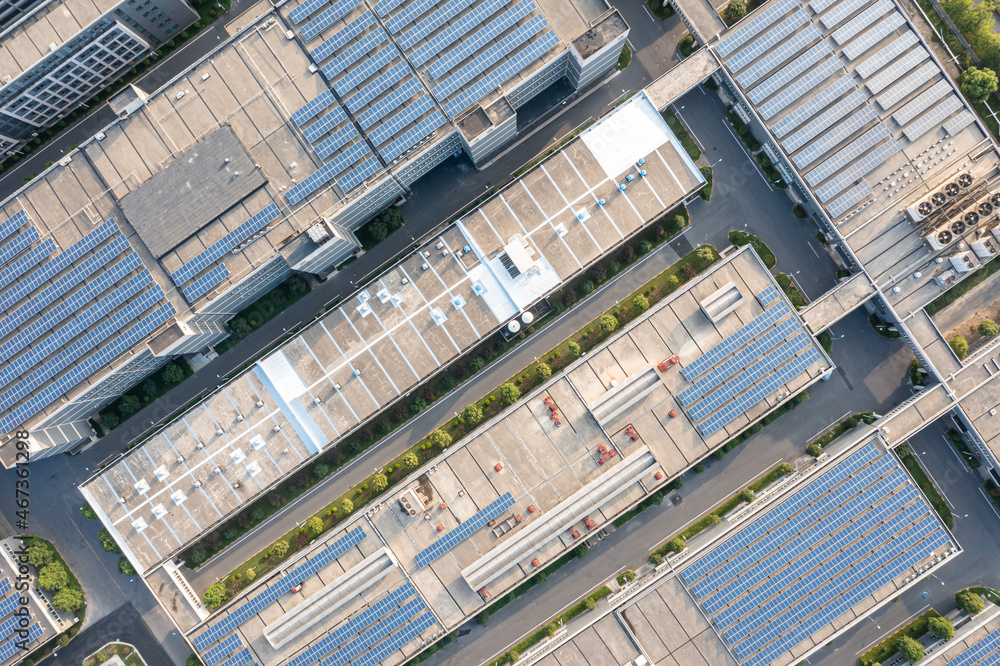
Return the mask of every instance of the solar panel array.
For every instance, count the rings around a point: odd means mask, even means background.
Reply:
[[[553,31],[548,31],[540,38],[532,42],[526,47],[515,54],[505,57],[502,63],[479,80],[445,104],[445,110],[451,117],[455,117],[486,94],[511,78],[552,48],[559,44],[559,40]]]
[[[19,606],[19,595],[13,595],[0,601],[0,617],[3,617],[13,612]],[[9,588],[9,580],[7,586]]]
[[[280,216],[280,211],[275,204],[271,203],[262,210],[251,216],[248,220],[200,253],[192,260],[186,263],[179,269],[171,274],[171,279],[179,287],[237,246],[268,225],[271,221]]]
[[[248,648],[244,648],[244,649],[224,662],[219,666],[248,666],[252,664],[256,664]]]
[[[942,99],[953,90],[947,81],[941,80],[922,93],[918,95],[893,114],[893,118],[900,126],[904,126],[933,105]]]
[[[310,58],[315,64],[321,64],[324,60],[375,23],[374,16],[369,12],[364,12],[309,52]],[[378,32],[384,35],[384,31],[378,28]]]
[[[790,153],[794,152],[816,137],[833,124],[866,102],[867,97],[855,88],[849,95],[839,101],[782,142],[783,148]]]
[[[893,3],[888,0],[879,0],[875,4],[867,8],[847,23],[832,33],[831,36],[835,43],[842,45],[853,38],[863,30],[871,26],[875,21],[891,11],[894,11]]]
[[[804,49],[814,41],[822,38],[822,32],[814,25],[810,24],[806,28],[785,40],[776,48],[772,50],[750,67],[735,78],[741,87],[747,89],[766,75]]]
[[[367,129],[410,99],[422,89],[415,77],[410,77],[401,85],[397,87],[389,94],[374,105],[356,117],[362,128]]]
[[[347,116],[341,107],[337,107],[303,130],[303,135],[310,143],[314,143],[323,136],[341,123],[347,120]]]
[[[356,142],[349,148],[341,153],[331,162],[326,164],[305,179],[288,190],[286,197],[290,205],[294,205],[304,199],[334,178],[362,158],[371,154],[366,142]]]
[[[758,86],[749,92],[748,96],[753,103],[757,104],[776,92],[780,88],[788,84],[798,76],[832,53],[830,45],[824,40],[817,44]]]
[[[354,42],[340,54],[321,68],[322,73],[328,80],[334,78],[347,69],[388,39],[388,35],[380,28],[376,28],[359,40]]]
[[[769,286],[757,295],[757,297],[761,304],[766,307],[776,300],[778,299],[778,292],[773,286]]]
[[[14,237],[14,239],[0,248],[0,264],[6,263],[15,257],[32,243],[38,240],[39,234],[33,226]]]
[[[23,640],[19,637],[15,637],[0,646],[0,663],[16,655],[20,648],[19,643]],[[43,632],[41,624],[37,622],[29,627],[28,632],[28,642],[33,641],[42,636]]]
[[[419,612],[425,608],[421,599],[417,598],[410,601],[397,610],[380,620],[372,627],[325,659],[320,662],[321,666],[341,666],[356,659],[355,664],[361,663],[364,655],[370,651],[377,643],[411,619]]]
[[[204,657],[207,666],[213,666],[244,644],[238,634],[233,633],[215,647],[205,652]]]
[[[874,121],[878,119],[877,113],[870,106],[865,105],[850,117],[808,145],[792,159],[800,170],[810,165]]]
[[[288,17],[296,24],[300,23],[314,13],[329,0],[307,0],[291,10]]]
[[[410,69],[405,62],[399,62],[364,87],[345,101],[346,107],[356,114],[364,106],[368,104],[408,74],[412,73]]]
[[[24,210],[19,210],[1,223],[0,224],[0,241],[5,239],[21,227],[28,222],[29,218]]]
[[[813,170],[805,174],[806,181],[812,186],[824,181],[851,162],[857,159],[876,144],[884,139],[891,138],[890,131],[880,123],[844,147]]]
[[[346,193],[359,183],[375,173],[381,168],[381,164],[376,156],[371,156],[338,180],[338,184],[342,191]]]
[[[910,95],[922,85],[938,74],[941,70],[933,63],[925,63],[924,65],[878,97],[877,102],[882,109],[887,111],[891,108]]]
[[[428,66],[428,71],[434,79],[440,79],[460,63],[467,59],[535,9],[531,0],[519,3],[464,39],[457,47],[443,54]],[[542,15],[537,15],[527,23],[533,23],[535,30],[527,29],[528,24],[517,29],[525,33],[513,42],[506,45],[501,51],[509,51],[544,28],[547,24]]]
[[[349,124],[339,130],[325,140],[315,146],[316,153],[321,158],[326,159],[350,140],[360,135],[353,124]]]
[[[102,346],[99,350],[41,389],[33,393],[31,398],[0,420],[0,431],[9,431],[16,427],[57,399],[72,387],[91,375],[119,355],[130,349],[176,313],[172,304],[166,302],[116,338]]]
[[[435,56],[501,9],[506,6],[508,0],[488,0],[477,5],[453,23],[423,44],[410,55],[410,59],[414,66],[419,67]]]
[[[831,30],[847,19],[870,1],[868,0],[842,0],[831,10],[818,19],[825,29]]]
[[[402,631],[398,632],[366,654],[360,659],[354,662],[354,666],[373,666],[418,637],[421,633],[434,625],[435,621],[430,613],[421,616],[406,626]]]
[[[434,132],[446,122],[444,116],[438,111],[434,111],[431,115],[424,119],[388,144],[379,149],[379,153],[385,160],[390,161],[394,160],[427,136]]]
[[[410,582],[407,582],[359,613],[312,645],[307,649],[287,662],[284,666],[308,666],[315,663],[318,659],[360,632],[368,626],[377,621],[390,610],[397,607],[414,595],[416,591]]]
[[[809,5],[814,15],[821,13],[830,7],[836,0],[812,0]]]
[[[399,56],[399,52],[395,46],[389,44],[364,61],[361,65],[354,68],[345,76],[334,84],[335,90],[342,96],[356,87]]]
[[[909,52],[882,72],[866,81],[865,85],[872,94],[877,94],[901,77],[911,71],[921,62],[929,58],[927,51],[921,46]]]
[[[1000,661],[1000,629],[996,629],[954,658],[946,662],[945,666],[972,666],[978,663],[984,666]]]
[[[384,21],[386,26],[395,34],[400,32],[403,27],[415,20],[434,6],[438,0],[411,0],[402,4],[403,9],[399,12]]]
[[[944,124],[943,128],[949,136],[954,136],[970,124],[974,122],[974,117],[972,113],[967,110],[963,110],[962,112]]]
[[[881,454],[871,443],[829,470],[682,571],[682,577],[742,664],[768,664],[893,580],[951,541],[933,512],[891,454]]]
[[[868,196],[873,194],[872,188],[866,183],[862,181],[849,189],[842,195],[830,203],[827,208],[832,217],[837,217],[844,213],[856,204]]]
[[[291,117],[296,126],[300,126],[306,121],[314,117],[337,101],[329,90],[325,90],[321,94],[314,98],[304,106],[292,114]]]
[[[507,492],[503,495],[463,522],[456,528],[439,538],[437,542],[426,548],[417,554],[415,559],[419,567],[423,567],[443,555],[456,545],[467,538],[473,533],[514,505],[515,501],[511,493]]]
[[[375,6],[376,11],[380,17],[384,17],[396,7],[402,4],[403,0],[380,0]]]
[[[732,72],[737,72],[748,65],[797,29],[809,22],[810,18],[808,13],[804,9],[799,9],[765,34],[752,42],[745,48],[727,61],[725,66]]]
[[[880,145],[860,159],[853,163],[841,173],[816,190],[817,196],[825,203],[870,172],[883,164],[893,155],[901,149],[895,140],[891,139]]]
[[[891,34],[895,30],[899,27],[905,25],[905,20],[898,11],[892,11],[892,13],[878,24],[855,41],[843,48],[843,52],[851,61],[855,60]]]
[[[356,7],[361,4],[361,0],[340,0],[314,18],[300,29],[300,34],[304,40],[309,41],[319,34],[323,30],[334,23]]]
[[[822,83],[835,73],[842,70],[840,63],[837,59],[826,59],[811,69],[789,86],[776,95],[758,109],[765,120],[770,119],[794,101],[800,100],[813,91]],[[845,75],[826,88],[847,84],[846,89],[853,87],[853,82],[849,76]],[[785,117],[800,116],[799,107]],[[806,118],[816,111],[801,116],[802,119]],[[801,106],[806,106],[807,102]]]
[[[231,612],[220,621],[197,636],[193,641],[198,650],[203,650],[229,632],[265,608],[293,587],[332,562],[367,536],[362,526],[357,526],[303,564],[289,572],[264,591],[258,594]]]
[[[442,25],[468,7],[473,4],[475,0],[450,0],[415,26],[401,35],[397,40],[403,49],[408,49]]]
[[[391,138],[405,127],[412,123],[423,114],[435,106],[429,95],[424,94],[413,102],[407,105],[398,113],[386,119],[378,126],[367,133],[375,145],[381,145]]]
[[[230,275],[229,271],[224,263],[220,263],[206,274],[198,278],[188,286],[182,289],[185,298],[189,303],[193,303],[197,299],[219,284]]]
[[[953,113],[964,106],[957,96],[952,94],[940,104],[932,109],[919,119],[904,129],[904,134],[907,139],[912,142],[925,134],[929,131],[939,126]]]
[[[720,42],[715,49],[717,54],[723,59],[749,40],[762,32],[784,15],[800,6],[799,0],[781,0],[766,10]]]
[[[786,304],[778,303],[745,325],[704,354],[682,368],[681,372],[686,379],[693,380],[706,372],[724,358],[748,343],[762,332],[790,313]]]
[[[857,65],[855,71],[866,80],[908,49],[919,42],[918,36],[913,31],[908,31],[884,47],[875,54]]]

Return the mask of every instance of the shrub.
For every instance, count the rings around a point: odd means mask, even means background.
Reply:
[[[635,572],[632,570],[627,570],[622,573],[623,580],[627,583],[634,580],[636,576]]]
[[[795,466],[788,462],[784,462],[779,465],[777,469],[779,473],[783,475],[787,475],[791,474],[795,472]]]
[[[270,551],[272,555],[277,558],[281,558],[285,556],[288,552],[289,546],[288,542],[282,539],[275,542],[272,546]]]
[[[91,520],[97,519],[97,515],[89,504],[85,503],[81,508],[81,513],[86,519]]]
[[[713,513],[708,516],[708,520],[711,525],[717,525],[721,522],[721,518],[717,515]]]
[[[951,621],[943,617],[931,617],[928,622],[928,629],[939,638],[945,640],[950,640],[954,635],[954,626]]]
[[[258,523],[262,521],[266,518],[266,514],[265,510],[261,507],[256,507],[251,510],[249,515],[252,522],[254,523]]]
[[[984,336],[993,336],[1000,332],[1000,328],[993,320],[988,319],[981,321],[978,327],[978,332]]]
[[[27,548],[27,560],[31,565],[39,568],[43,567],[53,561],[54,557],[54,552],[50,546],[44,542],[40,541],[32,541]]]
[[[809,395],[807,391],[802,391],[793,398],[792,402],[797,405],[805,402],[809,400]]]
[[[214,609],[223,605],[229,598],[228,592],[222,583],[215,583],[206,590],[203,596],[203,603],[210,609]]]
[[[687,264],[683,266],[682,272],[685,277],[689,279],[695,276],[697,272],[696,268],[692,264]]]
[[[697,474],[704,472],[704,467],[703,463],[699,462],[693,466],[692,470]]]
[[[915,663],[923,659],[925,655],[925,651],[922,645],[914,639],[908,636],[902,636],[897,639],[896,645],[898,653],[911,663]]]
[[[746,16],[747,8],[743,0],[731,0],[723,11],[723,18],[728,25],[732,25],[734,24]]]
[[[82,607],[84,602],[84,596],[81,589],[74,587],[64,587],[53,596],[53,604],[59,609],[66,612],[72,612]]]
[[[229,527],[224,531],[223,535],[225,540],[231,542],[235,540],[239,535],[239,529],[235,527]]]
[[[254,567],[251,567],[246,570],[245,575],[247,582],[252,582],[256,577],[256,571]]]
[[[805,218],[807,214],[804,208],[798,204],[793,205],[793,213],[794,217],[801,219]]]
[[[388,480],[386,474],[377,474],[373,477],[372,484],[373,490],[377,493],[384,491],[388,486]]]
[[[588,611],[592,611],[596,609],[596,601],[589,597],[584,601],[585,607]]]
[[[536,369],[537,374],[540,381],[543,381],[551,377],[552,373],[552,369],[548,364],[544,363],[539,363]]]
[[[168,363],[164,368],[161,377],[165,384],[170,385],[174,385],[180,383],[184,378],[184,374],[180,367],[173,363]]]
[[[323,523],[321,518],[317,516],[312,516],[305,522],[304,526],[307,533],[313,537],[315,537],[321,534],[323,530]]]
[[[191,654],[187,659],[184,666],[204,666],[200,659],[195,654]]]
[[[431,433],[430,438],[431,443],[436,446],[443,449],[451,445],[452,441],[452,437],[448,433],[441,429],[437,429]]]
[[[157,390],[157,386],[155,381],[151,378],[146,378],[142,383],[140,389],[141,393],[148,399],[154,397]]]
[[[949,344],[957,356],[960,360],[965,358],[968,352],[968,342],[962,335],[955,335],[949,342]]]
[[[553,637],[557,633],[558,627],[553,623],[548,623],[544,628],[545,634],[549,637]]]
[[[593,281],[599,283],[605,279],[607,274],[607,269],[600,263],[593,266],[589,271],[589,275]]]
[[[419,461],[417,455],[412,452],[408,452],[402,457],[402,462],[404,469],[410,470],[415,469],[419,465]]]
[[[485,361],[480,357],[475,357],[470,363],[470,368],[473,373],[480,371],[486,365]]]
[[[512,382],[506,382],[500,386],[498,391],[501,401],[508,406],[515,404],[521,396],[520,391]]]
[[[102,528],[98,534],[98,538],[102,546],[106,552],[116,553],[120,553],[121,551],[117,544],[106,529]]]
[[[748,504],[754,501],[755,497],[753,490],[749,488],[744,488],[739,494],[739,499],[743,502],[748,503]]]
[[[267,499],[269,503],[273,507],[278,507],[282,505],[283,501],[281,495],[275,492],[272,492],[267,495]]]
[[[313,476],[317,479],[322,479],[326,477],[330,472],[330,467],[327,465],[322,463],[318,463],[312,467],[312,472]]]
[[[661,554],[654,552],[649,557],[650,562],[655,566],[659,565],[663,562],[663,558]]]
[[[200,548],[196,548],[191,551],[190,559],[191,563],[196,566],[204,562],[207,558],[207,554],[205,550]]]
[[[353,502],[349,499],[345,498],[341,503],[340,507],[341,511],[345,514],[350,514],[354,509]]]
[[[984,607],[984,603],[981,597],[971,590],[963,590],[955,594],[956,605],[959,609],[971,615],[976,615],[982,611]]]
[[[70,641],[70,637],[67,633],[63,633],[57,638],[56,643],[58,647],[64,647],[68,645]]]
[[[126,418],[130,417],[139,411],[142,407],[142,401],[137,397],[130,394],[126,394],[121,399],[118,408],[119,412]]]
[[[817,458],[822,455],[823,451],[822,447],[817,443],[814,442],[807,446],[806,452],[813,457]]]
[[[668,288],[671,290],[675,289],[679,284],[679,278],[675,275],[672,274],[668,277],[667,282]]]
[[[618,321],[616,317],[608,313],[604,313],[598,320],[598,326],[601,331],[606,334],[609,334],[618,328]]]
[[[487,610],[482,610],[476,617],[476,622],[481,625],[485,625],[488,623],[490,616],[490,612]]]
[[[649,308],[650,305],[648,300],[643,294],[639,294],[634,297],[633,302],[633,306],[640,312],[644,311]]]
[[[576,341],[572,341],[568,343],[568,349],[569,353],[573,355],[574,357],[578,357],[581,353],[581,347]]]
[[[638,250],[640,254],[645,254],[652,250],[653,246],[650,240],[644,240],[639,243]]]
[[[468,405],[462,412],[462,416],[465,422],[472,428],[482,422],[483,418],[482,408],[477,403],[473,403]]]
[[[38,586],[47,590],[60,590],[67,586],[69,581],[68,574],[64,566],[57,562],[51,562],[40,569],[37,581]]]
[[[580,291],[585,295],[590,293],[594,291],[595,287],[594,282],[587,280],[580,284]]]
[[[712,262],[714,259],[714,255],[711,248],[706,246],[698,248],[696,255],[698,259],[707,264]]]
[[[621,254],[621,258],[623,262],[628,263],[632,261],[635,257],[635,252],[634,248],[630,245],[626,245],[623,249]]]
[[[118,569],[120,573],[131,576],[137,574],[134,568],[126,557],[123,556],[119,558],[118,565]]]
[[[411,406],[411,411],[415,413],[419,413],[426,408],[427,404],[426,400],[422,397],[418,396],[419,397],[414,398],[413,402]]]
[[[960,87],[962,92],[973,102],[982,102],[989,97],[989,95],[996,91],[998,87],[998,81],[997,74],[993,71],[985,67],[981,68],[974,67],[970,67],[962,73],[960,80]]]

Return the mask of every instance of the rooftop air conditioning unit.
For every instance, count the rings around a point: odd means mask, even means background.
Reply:
[[[254,450],[258,450],[265,446],[265,441],[262,436],[258,435],[254,435],[250,440],[251,445]]]
[[[401,507],[406,514],[413,516],[423,512],[426,508],[421,498],[412,488],[409,488],[401,494],[398,500]]]

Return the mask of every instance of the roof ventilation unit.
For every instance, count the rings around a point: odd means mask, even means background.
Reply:
[[[158,520],[167,514],[166,510],[162,504],[157,504],[152,507],[152,513]]]
[[[144,519],[140,518],[136,518],[132,523],[132,527],[138,532],[142,532],[148,526]]]
[[[140,479],[139,481],[134,484],[134,486],[139,494],[144,494],[149,491],[149,486],[148,482],[144,479]]]
[[[259,450],[265,446],[265,442],[262,436],[258,435],[254,435],[250,440],[251,447],[255,450]]]
[[[169,476],[169,472],[167,470],[165,466],[159,466],[154,472],[155,476],[159,481],[163,481]]]
[[[401,494],[398,500],[401,507],[406,514],[413,516],[422,513],[426,508],[422,498],[411,488],[409,488]]]

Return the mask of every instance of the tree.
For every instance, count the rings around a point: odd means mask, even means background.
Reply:
[[[126,394],[121,398],[118,409],[121,414],[126,418],[130,417],[139,411],[142,407],[142,401],[137,397],[130,394]]]
[[[106,552],[116,553],[120,553],[121,551],[117,544],[106,529],[102,528],[98,534],[98,538],[102,546]]]
[[[580,284],[580,291],[585,295],[590,293],[594,291],[595,287],[594,282],[587,280]]]
[[[998,84],[997,74],[992,70],[985,68],[970,67],[962,73],[960,86],[963,93],[973,102],[982,102],[998,89]]]
[[[78,588],[74,587],[64,587],[53,596],[53,604],[59,609],[66,612],[71,612],[76,610],[83,606],[84,598],[82,591]]]
[[[288,542],[282,539],[277,541],[272,545],[271,550],[271,554],[277,558],[281,558],[288,552],[289,546]]]
[[[643,294],[639,294],[634,297],[633,301],[633,305],[636,310],[640,312],[644,311],[649,308],[649,301]]]
[[[803,403],[809,400],[809,396],[808,391],[801,391],[800,393],[796,394],[792,401],[796,405]]]
[[[962,335],[955,335],[949,342],[949,344],[957,356],[960,360],[965,358],[968,352],[968,342]]]
[[[100,419],[103,425],[109,430],[116,428],[121,422],[120,416],[113,412],[109,411],[100,413]]]
[[[617,318],[609,313],[604,313],[598,320],[598,326],[601,331],[606,334],[609,334],[618,328],[618,322]]]
[[[170,385],[174,385],[180,383],[184,378],[184,374],[180,367],[174,363],[168,363],[165,367],[162,373],[162,378],[165,384]]]
[[[480,371],[486,364],[483,358],[476,356],[470,363],[470,368],[473,373]]]
[[[380,219],[376,218],[368,225],[368,236],[376,243],[383,241],[388,235],[389,231],[385,222]]]
[[[938,637],[944,640],[950,640],[954,635],[954,626],[951,621],[943,617],[931,617],[928,622],[928,629]]]
[[[512,382],[506,382],[500,386],[498,392],[503,403],[508,406],[515,404],[520,397],[520,391]]]
[[[739,494],[739,499],[743,502],[748,504],[754,501],[755,497],[755,494],[752,489],[748,488],[744,488]]]
[[[553,637],[556,633],[558,629],[554,623],[550,623],[544,627],[545,634],[549,637]]]
[[[967,589],[956,593],[955,598],[957,607],[962,610],[971,615],[976,615],[982,611],[984,607],[984,603],[981,597],[977,593]]]
[[[584,605],[586,609],[590,611],[596,609],[596,601],[590,597],[585,599]]]
[[[684,539],[680,537],[675,537],[669,541],[666,545],[667,551],[678,553],[683,551],[686,545]]]
[[[668,289],[673,290],[679,285],[679,279],[676,275],[672,274],[668,276],[667,283]]]
[[[622,579],[627,583],[632,581],[635,579],[636,575],[634,571],[629,569],[622,573]]]
[[[232,320],[229,325],[232,335],[239,339],[243,338],[250,334],[253,331],[244,318],[238,317]]]
[[[246,571],[244,575],[248,582],[252,582],[256,577],[256,569],[253,567],[249,567]]]
[[[323,463],[318,463],[312,467],[312,474],[317,480],[325,478],[330,472],[330,467]]]
[[[795,472],[795,468],[792,464],[787,462],[783,462],[777,468],[779,473],[783,475],[787,475],[791,474]]]
[[[377,493],[384,491],[388,486],[388,480],[386,475],[381,473],[377,474],[373,477],[372,484],[373,490]]]
[[[988,319],[981,321],[978,327],[978,332],[984,336],[993,336],[1000,332],[1000,328],[993,320]]]
[[[580,356],[582,350],[578,343],[574,341],[570,341],[568,344],[568,349],[569,353],[575,357]]]
[[[407,470],[412,470],[416,468],[419,464],[419,460],[416,454],[412,452],[408,452],[403,456],[402,461],[403,468]]]
[[[85,502],[85,503],[81,508],[81,513],[86,519],[90,520],[94,520],[98,518],[97,514],[89,504]]]
[[[223,605],[229,598],[228,592],[222,583],[215,583],[206,590],[203,596],[203,603],[210,609],[215,609]]]
[[[439,429],[437,429],[431,433],[430,440],[433,445],[443,449],[448,447],[452,442],[452,438],[446,431]]]
[[[310,536],[315,537],[321,534],[323,530],[323,522],[321,518],[317,516],[313,516],[306,521],[305,526],[306,531]]]
[[[70,637],[67,633],[63,633],[57,638],[56,643],[58,647],[64,647],[68,645],[70,641]]]
[[[482,610],[476,617],[476,622],[481,625],[485,625],[488,623],[490,616],[490,612],[487,610]]]
[[[345,498],[341,503],[340,507],[342,512],[346,515],[351,513],[354,509],[353,502],[349,499]]]
[[[411,406],[411,411],[415,413],[419,413],[426,408],[427,404],[426,400],[422,397],[418,396],[419,397],[414,398],[413,402]]]
[[[207,558],[207,554],[205,550],[201,548],[196,548],[192,550],[189,559],[193,565],[197,566],[204,562]]]
[[[721,518],[717,514],[713,513],[708,515],[708,520],[711,525],[717,525],[721,523]]]
[[[483,416],[482,408],[476,403],[472,403],[464,409],[462,415],[465,423],[472,427],[477,425],[482,422]]]
[[[543,381],[551,377],[552,373],[552,369],[548,364],[544,363],[539,363],[536,370],[539,380]]]
[[[724,10],[723,13],[723,18],[728,25],[732,25],[734,24],[746,16],[747,10],[745,3],[741,0],[731,0]]]
[[[53,562],[42,567],[39,573],[37,581],[39,587],[48,590],[60,590],[67,586],[69,580],[67,571],[64,566],[57,562]]]
[[[806,452],[815,458],[817,458],[822,455],[823,451],[822,447],[817,443],[814,442],[807,446]]]
[[[44,542],[40,541],[32,541],[27,549],[27,562],[33,566],[40,568],[50,563],[54,558],[54,553],[50,546]]]
[[[657,552],[653,552],[649,557],[650,562],[655,566],[662,564],[663,560],[663,556]]]
[[[191,654],[187,659],[184,666],[204,666],[203,663],[197,655]]]
[[[923,659],[925,655],[924,647],[916,640],[908,636],[901,636],[897,641],[896,645],[898,653],[911,663],[915,663]]]
[[[118,563],[118,569],[120,573],[131,576],[137,574],[134,568],[126,557],[120,556]]]

